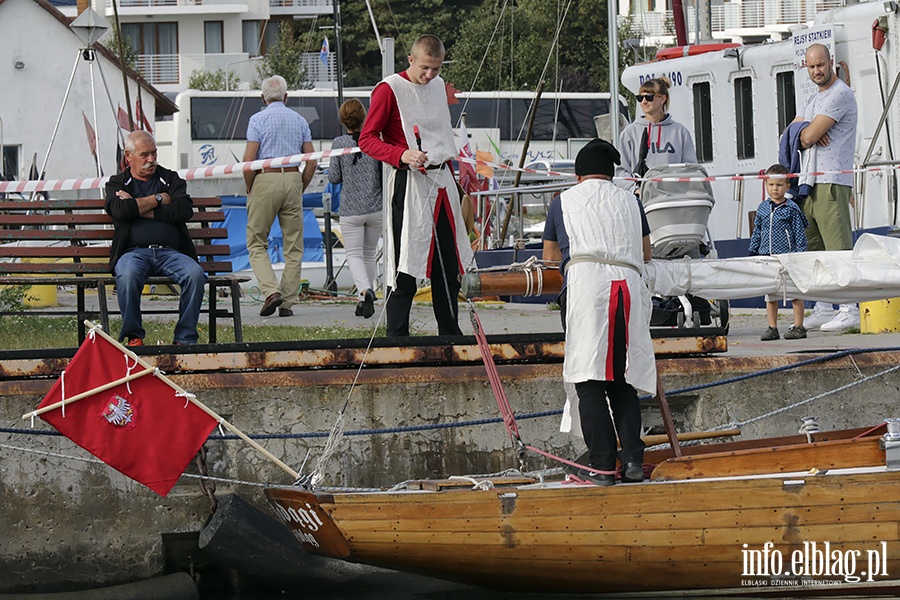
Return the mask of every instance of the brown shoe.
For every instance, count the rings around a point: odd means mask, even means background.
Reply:
[[[284,302],[281,293],[276,292],[267,297],[260,311],[260,316],[271,316],[279,306]]]
[[[291,308],[287,308],[281,307],[278,310],[278,316],[281,317],[289,317],[293,316],[293,312]]]

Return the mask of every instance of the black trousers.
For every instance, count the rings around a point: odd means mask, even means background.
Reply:
[[[432,255],[430,266],[433,310],[440,335],[462,335],[458,322],[458,296],[461,286],[458,271],[458,254],[450,216],[446,211],[446,207],[441,206],[436,225],[437,246]],[[409,336],[409,322],[411,306],[417,289],[417,279],[407,273],[397,272],[396,288],[388,289],[389,294],[386,309],[387,317],[386,332],[389,337]],[[399,261],[408,171],[399,169],[396,173],[394,188],[391,199],[392,215],[391,225],[394,241],[393,251],[396,265]]]
[[[613,325],[613,381],[590,380],[574,384],[579,400],[579,413],[584,438],[589,451],[590,466],[603,470],[614,470],[617,456],[617,435],[623,449],[618,454],[619,460],[623,465],[630,462],[642,464],[645,445],[641,438],[641,415],[637,390],[625,381],[626,353],[626,326],[622,292],[620,291],[617,311]]]

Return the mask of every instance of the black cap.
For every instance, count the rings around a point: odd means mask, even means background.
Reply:
[[[596,138],[587,143],[578,153],[575,162],[575,174],[581,176],[597,174],[613,177],[616,165],[620,164],[621,158],[618,150],[606,140]]]

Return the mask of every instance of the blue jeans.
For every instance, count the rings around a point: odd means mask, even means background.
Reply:
[[[143,339],[146,333],[142,326],[142,321],[140,304],[142,291],[148,276],[163,276],[171,278],[181,289],[178,320],[174,332],[174,342],[181,344],[196,344],[198,340],[197,326],[205,288],[206,275],[199,263],[190,257],[176,250],[168,248],[151,249],[147,248],[132,248],[124,253],[115,264],[115,271],[118,303],[122,319],[122,328],[118,339],[137,337]]]

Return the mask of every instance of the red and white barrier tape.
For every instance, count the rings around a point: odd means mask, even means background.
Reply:
[[[360,152],[359,147],[353,147],[309,153],[269,159],[179,170],[178,174],[186,180],[192,180],[233,175],[249,171],[294,164],[311,160],[316,160]],[[109,177],[85,178],[49,180],[0,181],[0,193],[24,193],[100,189],[105,185]]]
[[[762,173],[757,174],[737,175],[716,175],[701,177],[653,177],[649,178],[629,177],[615,177],[616,180],[639,182],[647,181],[660,182],[697,182],[766,180],[772,176]],[[520,171],[526,173],[574,178],[575,174],[551,171],[543,171],[517,167],[469,158],[458,157],[458,161],[480,166],[484,166],[507,171]],[[774,176],[780,178],[796,178],[813,176],[817,177],[825,175],[840,174],[871,173],[896,169],[900,169],[900,165],[886,165],[866,168],[829,171],[818,171]]]
[[[247,171],[294,164],[311,160],[317,160],[360,152],[359,147],[353,147],[247,162],[179,170],[178,174],[186,180],[192,180],[219,177],[238,174]],[[0,182],[0,193],[23,193],[99,189],[103,187],[109,178],[88,178],[49,180],[33,180]],[[649,178],[627,177],[615,177],[616,180],[639,182],[645,181],[664,182],[696,182],[765,180],[771,176],[760,173],[744,175],[716,175],[701,177],[657,177]],[[516,171],[547,176],[574,178],[575,174],[552,171],[522,168],[470,158],[456,157],[456,160],[478,166],[484,166],[505,171]],[[820,171],[786,175],[790,178],[839,174],[872,173],[897,169],[900,165],[887,165],[866,168],[831,171]]]

